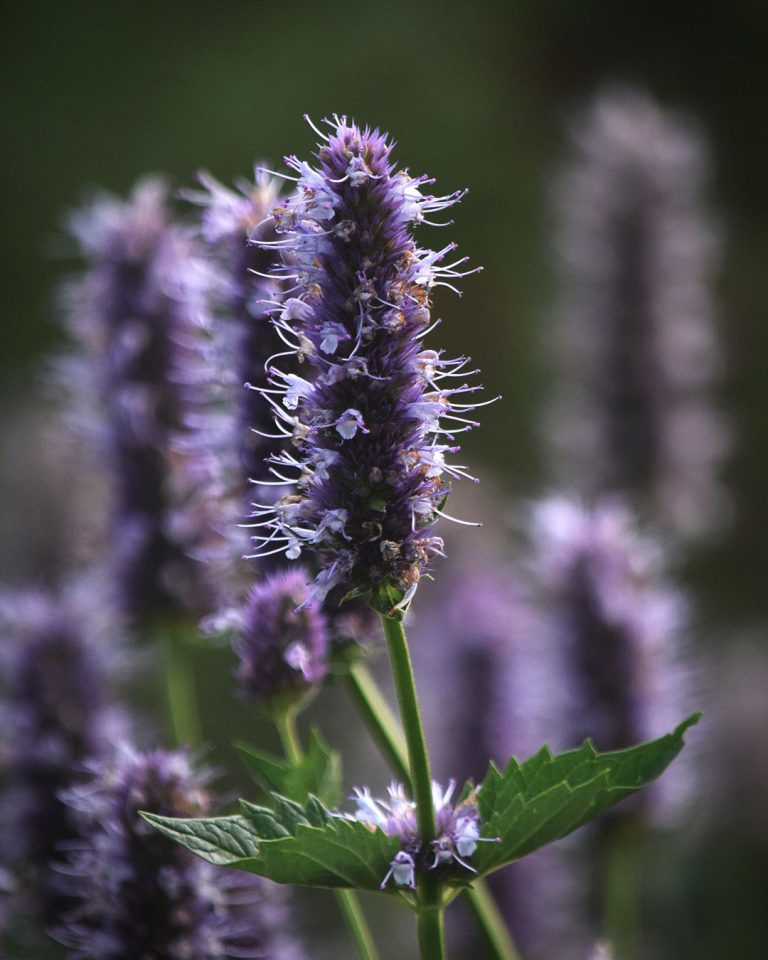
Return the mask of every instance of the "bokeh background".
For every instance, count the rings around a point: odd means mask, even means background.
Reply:
[[[63,340],[53,308],[55,285],[73,267],[61,228],[63,215],[95,185],[122,193],[144,172],[163,172],[181,187],[202,167],[228,183],[261,159],[278,169],[283,153],[307,154],[315,139],[301,117],[344,113],[391,132],[399,144],[397,155],[414,173],[429,172],[446,191],[465,186],[471,191],[456,213],[452,237],[485,273],[466,280],[461,302],[445,290],[439,299],[442,341],[451,353],[471,353],[489,390],[505,398],[483,414],[483,428],[466,438],[464,454],[510,498],[539,494],[547,477],[538,429],[555,373],[545,348],[547,319],[554,297],[550,244],[550,187],[564,155],[566,119],[604,82],[629,82],[699,122],[711,145],[713,174],[708,202],[724,238],[724,259],[715,294],[727,373],[718,399],[736,427],[725,478],[737,509],[729,536],[692,554],[682,573],[696,601],[700,647],[722,664],[724,696],[738,702],[748,668],[740,653],[747,636],[752,658],[763,656],[768,598],[764,574],[768,503],[764,490],[768,458],[765,305],[768,300],[768,178],[766,172],[768,77],[768,10],[748,0],[699,6],[694,16],[669,3],[552,0],[464,3],[459,0],[365,3],[165,2],[51,4],[4,4],[0,88],[5,144],[0,160],[4,230],[2,236],[4,348],[1,353],[0,576],[5,583],[44,583],[57,577],[58,546],[69,533],[55,509],[56,492],[35,467],[46,435],[36,399],[45,385],[44,357]],[[739,830],[737,804],[730,821],[651,853],[667,900],[654,911],[669,960],[764,957],[768,946],[766,927],[768,824],[761,838]],[[739,713],[733,745],[742,774],[736,779],[744,803],[759,809],[768,746],[764,734]],[[205,695],[213,729],[226,694],[226,671]],[[733,776],[725,764],[710,776]]]

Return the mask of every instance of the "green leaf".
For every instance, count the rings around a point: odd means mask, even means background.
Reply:
[[[257,855],[259,838],[244,817],[235,816],[201,819],[180,819],[160,816],[142,812],[140,815],[164,834],[179,842],[192,852],[214,864],[225,865],[253,857]]]
[[[454,862],[438,868],[448,896],[455,889],[571,832],[660,775],[683,747],[683,733],[700,718],[696,714],[663,738],[614,753],[597,753],[589,742],[578,749],[553,757],[546,747],[522,764],[512,758],[503,771],[492,764],[476,795],[484,838],[500,837],[500,842],[480,842],[469,860],[475,875]],[[378,890],[401,841],[362,823],[329,814],[319,799],[311,795],[305,803],[273,792],[270,808],[241,801],[240,816],[192,820],[178,820],[144,814],[150,823],[211,863],[244,869],[281,883]],[[417,858],[417,884],[424,865],[433,861],[432,852],[425,850]],[[390,893],[398,891],[393,884],[387,885]]]
[[[480,875],[487,874],[569,833],[658,777],[682,749],[684,732],[698,721],[700,713],[685,720],[673,733],[656,740],[616,752],[598,753],[588,740],[581,748],[553,757],[546,747],[522,764],[513,758],[502,772],[492,763],[478,793],[478,803],[484,837],[501,837],[501,843],[480,843],[470,862]]]
[[[244,815],[222,818],[183,820],[144,814],[145,819],[165,834],[181,843],[194,853],[214,864],[231,866],[259,874],[277,882],[326,887],[378,890],[399,845],[398,839],[388,837],[379,829],[373,830],[361,823],[330,815],[315,797],[303,807],[286,798],[273,795],[274,810],[240,801]]]
[[[235,745],[250,775],[265,791],[277,793],[302,804],[311,793],[329,807],[337,806],[341,796],[341,756],[323,740],[315,728],[310,731],[306,752],[300,763],[296,765],[257,750],[246,744]]]

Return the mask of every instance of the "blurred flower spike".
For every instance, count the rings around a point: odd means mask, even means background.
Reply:
[[[275,304],[273,321],[290,354],[307,365],[305,377],[270,366],[270,385],[260,391],[273,408],[278,431],[290,444],[270,460],[271,483],[292,488],[281,500],[254,505],[257,557],[279,552],[294,560],[307,548],[318,553],[321,567],[309,595],[320,600],[336,585],[366,596],[389,587],[397,605],[407,605],[432,557],[442,553],[443,541],[431,532],[449,490],[448,477],[468,476],[462,466],[447,464],[446,456],[455,453],[454,435],[478,425],[466,415],[477,406],[461,398],[481,388],[463,382],[469,358],[445,359],[441,351],[425,349],[420,341],[435,326],[430,317],[432,289],[441,285],[454,290],[465,258],[443,263],[456,246],[452,242],[436,252],[417,247],[411,232],[428,214],[446,209],[460,200],[461,192],[439,197],[421,192],[432,181],[397,170],[390,159],[392,144],[385,135],[334,116],[322,138],[316,169],[292,156],[285,161],[295,173],[296,190],[271,211],[282,263],[271,274],[283,284],[284,301]]]
[[[237,674],[241,696],[244,700],[272,709],[297,705],[316,689],[327,673],[328,630],[324,616],[316,604],[307,603],[307,572],[301,567],[274,574],[254,587],[241,614],[235,642],[235,650],[239,659]]]

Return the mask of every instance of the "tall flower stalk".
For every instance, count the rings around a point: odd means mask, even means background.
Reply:
[[[257,556],[281,553],[294,560],[307,548],[317,553],[321,566],[311,594],[321,599],[336,585],[368,595],[387,586],[396,590],[400,610],[407,604],[432,557],[442,552],[442,541],[431,531],[448,491],[448,477],[465,475],[463,467],[447,465],[445,457],[455,452],[454,435],[476,424],[465,415],[475,407],[461,397],[480,388],[461,382],[468,358],[445,359],[441,351],[425,349],[421,341],[431,328],[431,290],[465,274],[459,269],[465,258],[443,265],[454,244],[435,252],[418,248],[411,232],[430,212],[443,210],[458,201],[460,193],[437,197],[420,192],[430,180],[397,171],[390,159],[392,144],[378,131],[363,130],[336,116],[322,136],[316,169],[292,156],[286,162],[296,173],[296,192],[274,208],[272,215],[282,262],[272,275],[284,285],[284,300],[273,320],[291,355],[306,364],[306,377],[271,366],[271,385],[261,391],[273,408],[278,429],[292,446],[271,459],[271,484],[291,486],[291,493],[255,509]]]
[[[712,399],[722,368],[722,350],[717,337],[713,291],[719,256],[718,235],[703,201],[709,175],[709,155],[704,139],[690,123],[654,103],[645,93],[617,87],[600,92],[571,128],[569,159],[554,187],[555,265],[559,275],[559,294],[551,336],[558,353],[559,392],[547,427],[547,443],[554,441],[555,470],[565,485],[588,497],[618,490],[629,495],[677,534],[689,537],[712,533],[728,518],[729,506],[719,475],[730,434]]]
[[[402,616],[432,558],[442,553],[442,541],[431,529],[443,510],[451,477],[467,476],[463,467],[446,463],[446,455],[456,453],[455,434],[476,425],[467,415],[476,406],[464,398],[479,388],[463,381],[468,358],[446,359],[440,351],[425,349],[421,341],[433,326],[430,315],[432,290],[472,271],[459,270],[466,258],[444,263],[454,244],[433,252],[416,246],[412,229],[430,213],[446,209],[459,200],[461,193],[438,197],[421,193],[430,180],[396,170],[390,158],[392,144],[384,135],[335,116],[321,136],[317,167],[288,156],[297,189],[271,213],[283,263],[272,273],[284,286],[284,298],[273,319],[291,354],[307,365],[307,377],[272,366],[271,385],[261,391],[274,410],[278,430],[293,446],[271,459],[272,483],[292,488],[283,498],[256,506],[257,556],[281,553],[294,560],[307,548],[318,554],[320,567],[310,595],[321,600],[335,587],[366,597],[381,614],[404,728],[420,843],[428,850],[438,838],[429,763]],[[417,882],[419,942],[423,957],[444,957],[443,908],[438,877],[426,870]]]
[[[89,384],[90,419],[99,424],[92,436],[112,481],[112,521],[109,535],[114,576],[121,607],[130,622],[140,627],[199,608],[200,590],[194,564],[187,555],[188,539],[177,523],[171,465],[171,439],[181,414],[181,393],[173,375],[175,339],[186,313],[197,310],[191,281],[200,265],[188,235],[173,224],[167,187],[158,179],[140,181],[126,202],[105,194],[70,216],[70,229],[87,263],[84,272],[64,289],[70,331],[83,347],[79,369],[68,368],[68,376]]]

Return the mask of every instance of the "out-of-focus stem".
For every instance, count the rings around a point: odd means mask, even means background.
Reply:
[[[186,632],[183,628],[170,626],[162,633],[166,664],[166,686],[171,724],[177,745],[200,746],[202,735],[195,690],[194,673],[188,649]]]
[[[366,666],[361,663],[354,663],[350,667],[345,679],[351,696],[364,719],[374,740],[395,774],[410,789],[410,773],[407,749],[400,725]]]
[[[361,960],[380,960],[366,919],[355,891],[346,889],[334,890],[336,900]],[[278,733],[287,759],[293,764],[299,764],[303,758],[303,752],[296,727],[296,711],[289,710],[278,714],[274,718]]]

